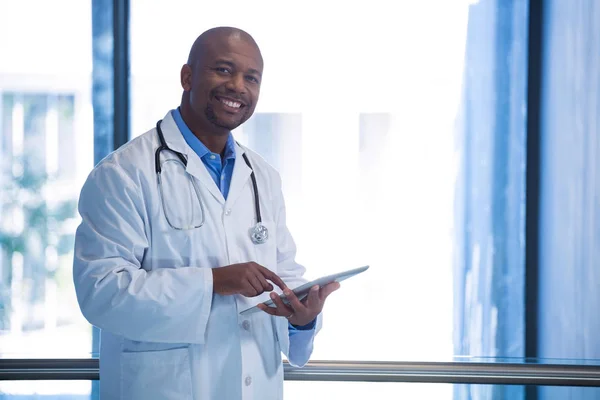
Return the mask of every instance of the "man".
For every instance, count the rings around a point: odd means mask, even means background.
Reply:
[[[251,36],[239,29],[224,27],[209,30],[198,37],[180,74],[183,93],[180,108],[170,111],[155,128],[133,140],[108,156],[91,172],[81,192],[79,208],[82,219],[75,241],[74,282],[81,310],[90,323],[102,329],[100,363],[101,399],[281,399],[283,390],[282,351],[294,366],[303,366],[312,354],[313,339],[320,326],[320,316],[326,297],[340,286],[336,283],[314,289],[301,303],[288,288],[305,283],[304,268],[295,262],[295,244],[287,228],[280,177],[261,157],[234,142],[231,131],[252,116],[258,99],[263,67],[261,52]],[[264,311],[244,316],[239,313],[272,297],[277,308],[260,307]],[[291,305],[285,305],[273,291],[286,293]]]

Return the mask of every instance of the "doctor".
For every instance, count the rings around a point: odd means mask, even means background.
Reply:
[[[287,227],[280,175],[257,154],[236,143],[230,132],[251,117],[258,100],[263,68],[261,52],[251,36],[239,29],[222,27],[204,32],[194,43],[180,76],[183,93],[180,107],[167,113],[154,128],[113,152],[94,168],[81,190],[79,209],[82,220],[75,239],[74,280],[79,306],[89,322],[101,329],[100,390],[102,399],[237,399],[252,400],[281,399],[283,395],[282,352],[294,366],[302,366],[309,360],[326,298],[340,286],[336,283],[313,289],[306,300],[300,301],[288,290],[305,282],[303,267],[295,262],[296,247]],[[272,294],[278,307],[241,317],[239,312],[269,299]],[[292,303],[287,307],[273,293],[287,293]]]

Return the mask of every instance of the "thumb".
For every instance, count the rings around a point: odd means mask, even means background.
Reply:
[[[320,297],[321,301],[323,301],[332,293],[340,288],[340,283],[338,282],[333,282],[321,288],[320,293]]]

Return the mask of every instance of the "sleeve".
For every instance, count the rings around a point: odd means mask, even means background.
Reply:
[[[305,268],[295,261],[296,253],[296,246],[286,222],[286,210],[279,176],[277,176],[276,194],[277,222],[277,268],[278,274],[289,287],[296,287],[307,282],[304,276]],[[321,328],[322,324],[322,313],[317,318],[312,329],[301,330],[297,329],[285,322],[287,329],[287,335],[289,339],[289,349],[286,355],[289,361],[292,366],[301,367],[307,363],[312,355],[314,339]]]
[[[91,173],[83,187],[79,201],[79,210],[82,220],[76,232],[73,271],[73,277],[78,303],[85,318],[93,325],[132,340],[154,342],[177,343],[203,343],[212,302],[212,269],[191,267],[175,268],[160,268],[148,271],[142,268],[142,260],[149,247],[145,206],[140,187],[116,165],[104,162]]]

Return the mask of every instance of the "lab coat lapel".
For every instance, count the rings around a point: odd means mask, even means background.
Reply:
[[[244,149],[240,146],[236,144],[236,157],[227,200],[226,203],[228,208],[231,208],[239,197],[246,185],[251,185],[249,181],[250,175],[252,171],[247,165],[243,157]]]
[[[214,181],[210,175],[202,161],[192,149],[192,156],[188,158],[187,172],[198,179],[219,202],[221,205],[225,204],[225,199],[219,188],[216,185]]]
[[[201,183],[215,198],[220,204],[225,205],[225,200],[221,192],[210,175],[202,161],[194,151],[189,147],[182,134],[179,130],[169,111],[163,120],[161,127],[167,145],[172,149],[186,155],[187,161],[187,166],[186,170],[189,174],[198,179]],[[166,155],[167,151],[162,154]]]

